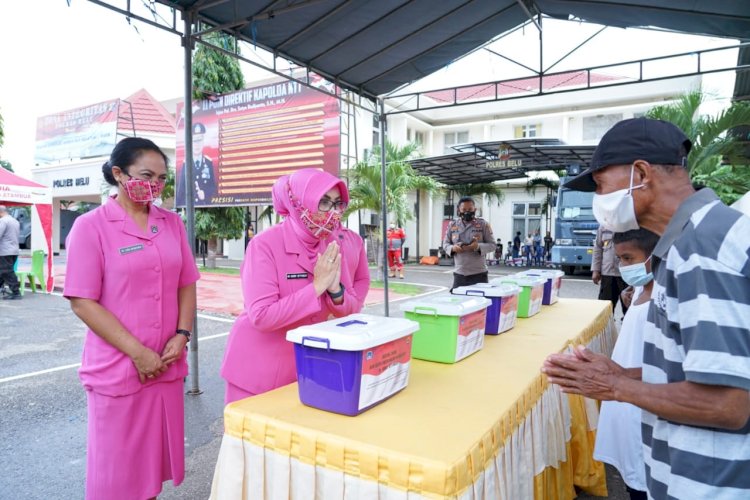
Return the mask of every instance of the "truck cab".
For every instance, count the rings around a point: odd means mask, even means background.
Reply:
[[[558,266],[567,274],[572,274],[578,270],[590,270],[592,261],[594,242],[599,224],[594,217],[592,208],[593,192],[573,191],[562,186],[571,177],[565,177],[561,180],[556,203],[557,213],[555,224],[555,242],[551,252],[551,260],[554,265]]]
[[[8,213],[19,222],[20,229],[19,236],[19,246],[22,248],[31,248],[31,224],[30,211],[28,207],[8,207]]]

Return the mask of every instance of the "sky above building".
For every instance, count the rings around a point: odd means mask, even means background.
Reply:
[[[83,0],[54,0],[5,0],[0,3],[0,113],[4,117],[5,144],[0,151],[0,158],[11,162],[16,172],[29,178],[33,164],[36,122],[39,117],[116,98],[125,98],[143,87],[158,100],[178,99],[184,93],[183,72],[184,55],[178,36],[136,21],[130,22],[121,14]],[[554,68],[561,71],[651,56],[732,44],[731,40],[609,28],[578,53]],[[412,86],[420,90],[509,78],[523,74],[521,68],[483,49]],[[551,21],[544,26],[547,39],[562,40],[549,45],[545,56],[545,68],[599,29],[591,25]],[[534,68],[538,67],[538,34],[533,26],[529,25],[490,47]],[[734,74],[724,73],[703,80],[714,95],[717,106],[722,107],[730,95]],[[248,65],[242,64],[248,81],[269,76]],[[242,55],[270,61],[270,55],[248,47]]]

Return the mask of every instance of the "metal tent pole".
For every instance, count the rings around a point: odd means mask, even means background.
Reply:
[[[195,251],[195,219],[194,196],[193,172],[194,162],[193,158],[192,115],[192,55],[193,43],[191,34],[193,15],[192,11],[185,11],[184,16],[185,26],[183,39],[185,75],[184,80],[184,103],[185,125],[184,129],[185,137],[184,141],[185,149],[185,172],[184,179],[185,183],[186,203],[187,237],[194,255]],[[193,322],[193,334],[189,346],[190,384],[190,389],[186,392],[191,395],[198,395],[202,392],[199,386],[199,362],[198,349],[199,341],[197,311],[196,309]]]
[[[379,114],[380,134],[381,166],[381,213],[383,252],[383,271],[384,293],[384,313],[387,318],[389,315],[389,291],[388,272],[386,272],[387,262],[387,213],[388,211],[386,203],[386,144],[385,140],[386,124],[386,118],[383,99],[379,99],[380,115]]]

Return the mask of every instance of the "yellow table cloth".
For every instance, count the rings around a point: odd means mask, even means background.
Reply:
[[[452,366],[413,359],[408,387],[388,400],[356,417],[343,416],[304,406],[299,402],[297,383],[231,404],[225,408],[225,432],[212,486],[211,499],[412,499],[429,498],[539,500],[575,498],[574,484],[595,495],[606,495],[604,466],[592,459],[598,404],[577,396],[568,396],[549,384],[539,370],[546,356],[583,343],[596,352],[610,354],[617,336],[609,301],[562,299],[530,318],[518,320],[514,329],[497,336],[486,336],[483,350]]]

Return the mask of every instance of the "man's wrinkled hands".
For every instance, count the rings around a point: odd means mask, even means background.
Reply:
[[[548,378],[549,382],[560,386],[561,390],[566,393],[577,394],[587,397],[600,400],[615,400],[616,387],[621,377],[625,377],[625,369],[604,355],[594,353],[583,346],[579,346],[574,349],[572,354],[551,354],[545,361],[541,370]]]

